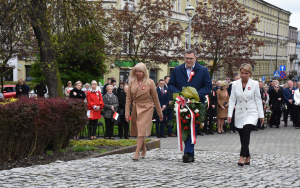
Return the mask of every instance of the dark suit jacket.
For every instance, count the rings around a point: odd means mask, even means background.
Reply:
[[[193,70],[195,74],[192,78],[191,82],[188,82],[188,77],[187,72],[185,67],[185,63],[176,67],[175,68],[171,75],[169,83],[168,82],[169,91],[173,97],[173,93],[177,93],[182,91],[182,87],[185,87],[190,86],[195,88],[198,92],[200,99],[201,103],[205,103],[205,96],[209,94],[212,89],[212,83],[211,78],[209,74],[209,72],[207,68],[201,65],[196,62]]]
[[[169,94],[166,88],[163,88],[163,94],[158,86],[157,88],[156,88],[156,89],[158,96],[161,108],[164,104],[165,105],[168,106],[169,100]]]

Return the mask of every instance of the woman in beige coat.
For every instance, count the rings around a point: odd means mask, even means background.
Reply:
[[[130,112],[130,108],[132,104],[131,120],[130,129],[130,136],[137,136],[137,146],[136,150],[134,154],[133,160],[138,160],[140,153],[142,149],[141,158],[144,158],[146,153],[145,141],[145,137],[151,135],[151,128],[153,113],[153,102],[154,104],[161,122],[163,120],[163,116],[155,86],[154,82],[149,77],[146,67],[143,63],[137,63],[130,73],[130,79],[128,88],[128,92],[126,97],[126,101],[125,118],[127,122],[129,122]]]

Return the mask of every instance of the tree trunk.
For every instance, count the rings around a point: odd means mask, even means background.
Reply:
[[[46,81],[48,88],[49,97],[54,97],[63,96],[61,79],[60,76],[58,66],[56,62],[56,56],[55,52],[51,38],[51,31],[49,21],[47,17],[47,5],[45,0],[30,0],[30,9],[29,15],[36,39],[38,40],[38,44],[40,51],[40,58],[41,62],[40,67],[45,75]]]

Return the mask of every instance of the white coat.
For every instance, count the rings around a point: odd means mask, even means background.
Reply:
[[[298,88],[296,91],[295,89],[294,96],[294,102],[295,100],[294,104],[298,106],[300,102],[300,93]]]
[[[249,124],[256,125],[258,120],[258,118],[264,118],[263,106],[262,105],[261,95],[259,90],[259,86],[258,82],[253,80],[250,77],[249,79],[246,86],[244,91],[243,91],[241,79],[237,80],[232,83],[232,89],[229,101],[228,116],[228,117],[232,117],[233,111],[235,106],[236,106],[235,111],[235,127],[239,128],[243,128],[244,125]]]

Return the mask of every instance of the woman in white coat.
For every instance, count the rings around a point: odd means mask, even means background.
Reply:
[[[232,89],[229,101],[228,117],[228,121],[230,124],[233,113],[235,107],[235,126],[238,131],[240,136],[241,146],[240,158],[238,164],[239,166],[250,165],[250,153],[249,151],[250,135],[252,128],[256,125],[259,117],[262,124],[264,123],[264,115],[261,97],[259,87],[259,83],[251,79],[252,73],[252,68],[250,64],[242,64],[240,68],[240,79],[232,83]]]
[[[295,90],[294,94],[295,108],[294,107],[295,111],[295,125],[296,129],[300,129],[300,116],[299,118],[300,114],[300,82],[297,83],[298,88],[299,89]]]

